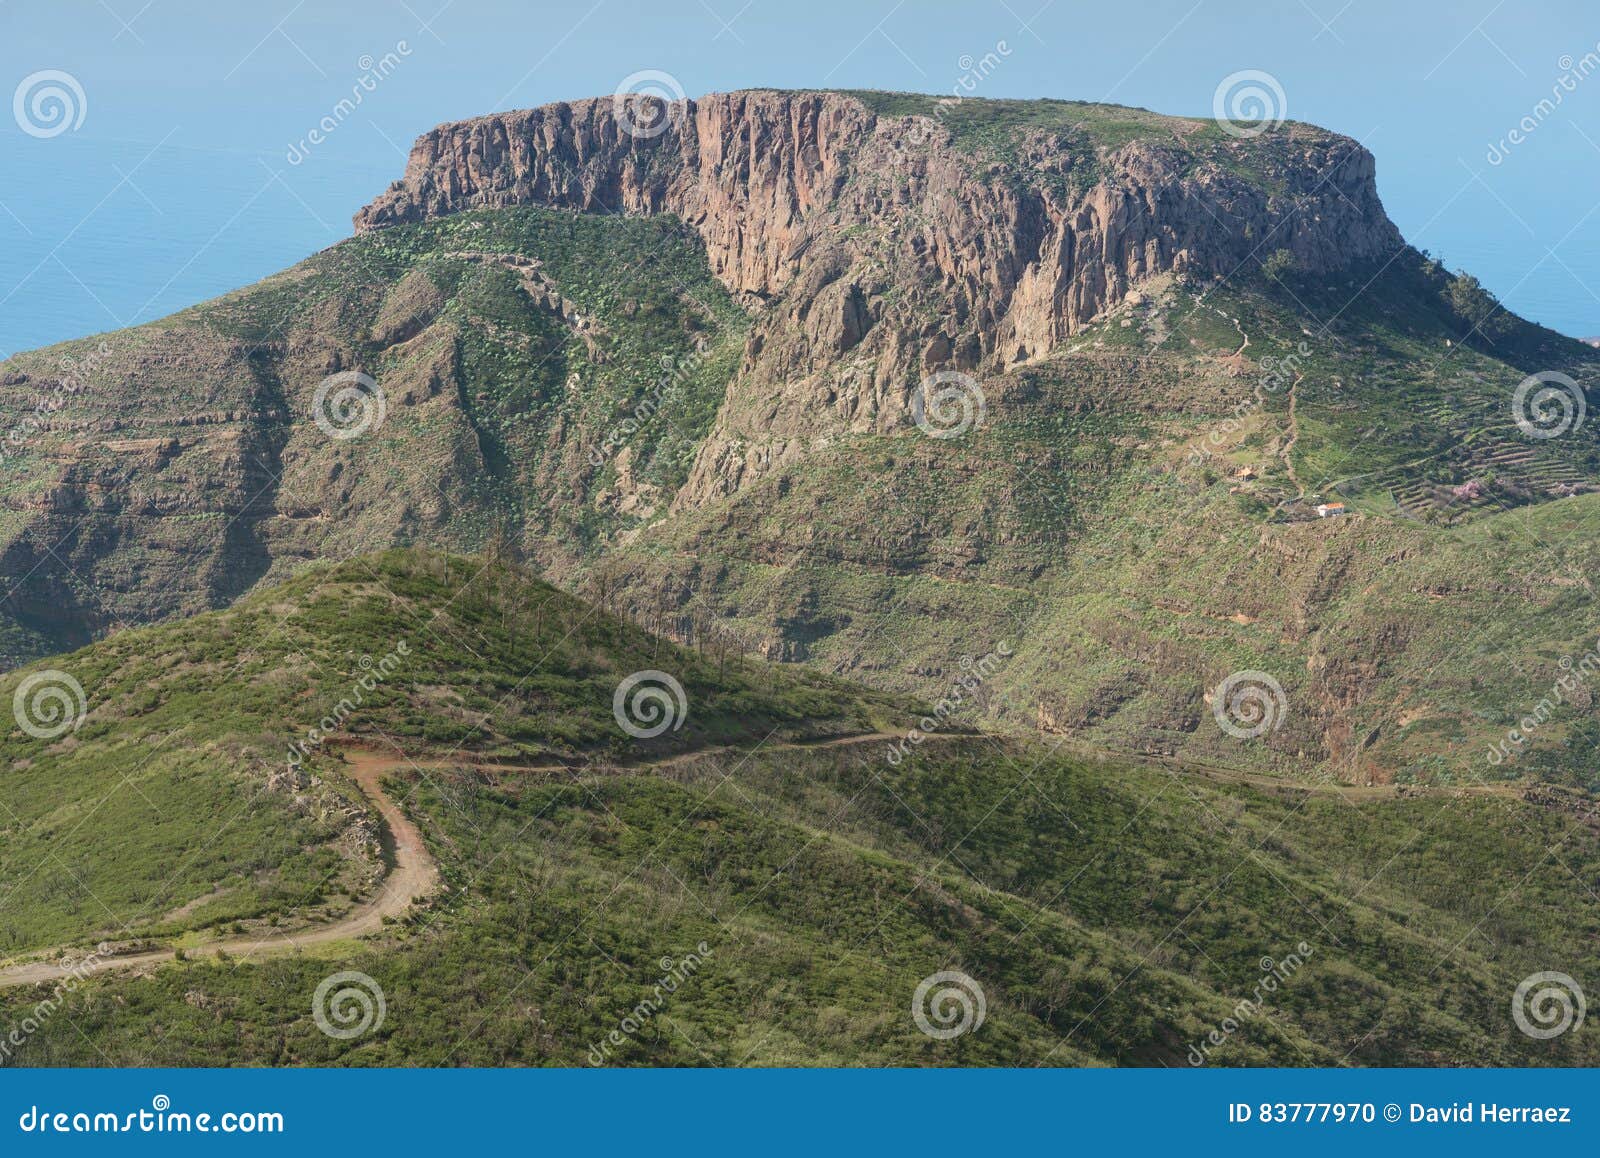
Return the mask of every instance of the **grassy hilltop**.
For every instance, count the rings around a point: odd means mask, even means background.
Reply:
[[[1572,878],[1591,879],[1600,859],[1587,802],[1558,793],[1301,790],[1252,779],[1092,760],[1040,745],[949,733],[890,759],[890,740],[817,747],[820,738],[911,728],[925,708],[816,677],[673,647],[580,604],[504,564],[395,552],[318,571],[220,613],[114,637],[59,661],[90,692],[90,715],[70,741],[9,738],[4,930],[13,951],[135,936],[188,946],[194,959],[85,980],[10,1064],[589,1064],[589,1053],[653,988],[665,957],[702,961],[647,1026],[603,1058],[609,1064],[1188,1064],[1188,1055],[1263,979],[1262,953],[1301,961],[1264,1008],[1214,1052],[1213,1064],[1593,1064],[1595,1029],[1534,1043],[1511,1025],[1507,995],[1521,977],[1556,960],[1578,975],[1592,966],[1593,909]],[[350,840],[366,817],[338,751],[360,740],[399,749],[386,785],[420,829],[445,882],[418,910],[362,943],[253,959],[201,957],[206,940],[230,932],[314,927],[353,906],[382,871],[377,839]],[[614,683],[646,663],[680,677],[690,705],[683,730],[649,742],[623,735],[610,710]],[[330,970],[364,970],[387,994],[385,1025],[349,1042],[317,1031],[310,996]],[[949,1043],[919,1033],[909,1011],[919,980],[958,968],[984,989],[987,1023]],[[290,735],[348,694],[345,684],[404,638],[413,650],[288,782],[280,755]],[[0,1024],[25,1015],[50,988],[0,988]]]

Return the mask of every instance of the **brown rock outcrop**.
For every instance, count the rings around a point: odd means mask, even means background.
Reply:
[[[1086,131],[1018,130],[1013,152],[999,160],[967,147],[931,117],[880,116],[854,95],[747,90],[654,109],[657,136],[634,137],[627,124],[642,122],[637,106],[599,97],[439,126],[417,140],[403,178],[355,217],[363,230],[476,208],[540,204],[585,212],[675,215],[700,237],[715,275],[762,310],[742,368],[679,504],[701,502],[804,450],[810,440],[852,430],[884,430],[903,421],[917,382],[944,367],[993,373],[1042,356],[1153,276],[1175,272],[1203,279],[1229,275],[1281,248],[1308,274],[1385,256],[1403,243],[1377,199],[1371,153],[1347,138],[1306,126],[1284,125],[1267,140],[1235,141],[1200,121],[1160,118],[1161,131],[1107,145]]]
[[[857,256],[889,239],[933,276],[959,317],[975,319],[994,348],[1006,333],[1036,353],[1124,297],[1133,281],[1168,270],[1221,277],[1255,255],[1287,248],[1302,271],[1320,273],[1386,254],[1402,242],[1376,195],[1372,155],[1352,140],[1305,126],[1283,126],[1280,142],[1243,141],[1199,152],[1183,140],[1207,123],[1173,118],[1170,139],[1137,139],[1112,149],[1085,137],[1033,131],[1012,161],[985,163],[927,117],[879,117],[857,98],[843,93],[751,91],[709,96],[672,107],[658,136],[634,138],[610,97],[562,103],[439,126],[416,141],[404,177],[354,218],[361,230],[469,209],[537,203],[589,212],[675,214],[701,236],[714,272],[733,290],[769,297],[782,293],[807,264],[838,261],[827,242],[849,227],[869,227],[847,246]],[[1215,162],[1232,154],[1268,157],[1272,181],[1253,180]],[[1088,186],[1060,179],[1080,170],[1096,176]]]

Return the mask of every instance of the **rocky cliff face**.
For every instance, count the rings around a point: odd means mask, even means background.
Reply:
[[[880,116],[851,94],[753,91],[721,94],[669,106],[648,100],[589,99],[441,125],[416,141],[404,177],[354,217],[361,230],[476,208],[538,203],[590,212],[676,214],[701,235],[713,268],[731,289],[768,296],[783,292],[808,264],[807,252],[832,229],[875,224],[892,230],[988,328],[1066,333],[1116,301],[1139,278],[1168,270],[1213,276],[1230,273],[1257,251],[1290,250],[1303,270],[1320,272],[1388,253],[1400,240],[1375,194],[1373,156],[1353,140],[1294,125],[1276,190],[1229,169],[1184,141],[1208,123],[1170,118],[1171,136],[1108,148],[1086,138],[1037,130],[1014,161],[985,163],[932,117]],[[663,125],[653,136],[634,136],[632,126],[649,121]],[[1091,185],[1056,180],[1093,169]],[[1267,151],[1266,144],[1239,142],[1234,153]]]
[[[1109,140],[1073,123],[1015,131],[1003,149],[961,139],[940,116],[887,116],[851,94],[754,91],[714,95],[669,106],[646,99],[586,99],[444,125],[418,139],[403,178],[355,217],[361,231],[476,208],[539,203],[593,213],[673,214],[700,237],[715,275],[759,310],[743,365],[679,503],[697,504],[730,492],[823,437],[892,428],[903,421],[922,376],[943,369],[996,374],[1041,357],[1119,302],[1142,280],[1169,272],[1201,279],[1226,276],[1285,249],[1300,272],[1322,273],[1387,255],[1403,243],[1376,196],[1372,155],[1349,139],[1305,126],[1285,126],[1270,142],[1233,140],[1208,122],[1159,117],[1133,139]]]
[[[358,216],[358,235],[267,281],[145,327],[5,360],[0,373],[0,666],[70,647],[129,624],[219,605],[310,562],[416,543],[465,551],[506,543],[553,579],[678,640],[814,664],[938,700],[960,675],[959,661],[1010,646],[1016,656],[982,693],[985,714],[1137,751],[1288,769],[1324,762],[1346,777],[1380,777],[1429,759],[1446,723],[1478,737],[1510,702],[1529,699],[1452,665],[1437,643],[1496,631],[1538,701],[1550,655],[1579,654],[1566,601],[1597,567],[1586,555],[1546,583],[1515,534],[1497,554],[1427,522],[1470,519],[1461,481],[1493,477],[1509,505],[1600,487],[1591,427],[1529,447],[1465,436],[1506,426],[1506,403],[1529,366],[1561,366],[1590,383],[1593,350],[1530,331],[1479,350],[1443,295],[1449,279],[1402,245],[1375,196],[1371,156],[1349,140],[1298,124],[1240,141],[1211,123],[1067,102],[960,102],[876,94],[744,92],[672,106],[583,101],[444,126],[421,138],[404,178]],[[1294,706],[1290,721],[1249,752],[1212,724],[1211,692],[1230,671],[1272,672]],[[970,376],[987,416],[959,438],[924,438],[907,413],[937,371]],[[328,404],[327,386],[350,373],[369,376],[383,405],[348,416]],[[1330,468],[1365,489],[1336,490],[1361,517],[1315,519]],[[1548,541],[1600,543],[1585,523],[1552,523]],[[1583,495],[1538,518],[1593,519]]]

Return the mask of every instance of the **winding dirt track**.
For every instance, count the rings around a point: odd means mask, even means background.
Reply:
[[[438,886],[439,872],[416,827],[383,791],[380,782],[387,772],[412,766],[403,756],[388,757],[368,749],[346,749],[347,774],[361,788],[383,818],[392,842],[392,865],[377,895],[334,922],[308,929],[221,940],[185,951],[189,957],[217,956],[222,953],[246,959],[297,951],[312,946],[353,939],[381,929],[384,919],[401,916],[413,902],[431,893]],[[97,974],[176,960],[175,949],[165,948],[103,958],[91,957],[70,961],[37,961],[0,970],[0,988],[60,981],[76,975],[80,980]]]
[[[1288,414],[1289,436],[1279,451],[1288,477],[1297,490],[1299,499],[1303,501],[1307,493],[1305,485],[1297,477],[1292,459],[1292,452],[1300,437],[1297,413],[1297,388],[1305,375],[1297,373],[1288,390]]]
[[[309,947],[354,939],[381,929],[384,919],[397,917],[439,886],[439,871],[415,825],[382,789],[382,778],[391,771],[432,768],[475,768],[490,772],[553,773],[574,771],[567,764],[529,765],[484,763],[465,759],[411,758],[353,746],[343,749],[348,775],[362,789],[384,820],[392,845],[392,866],[378,894],[336,921],[307,929],[220,940],[185,951],[194,958],[223,954],[247,960],[298,951]],[[0,969],[0,988],[55,982],[75,976],[81,980],[105,972],[175,961],[175,949],[164,948],[110,957],[35,961]],[[1247,784],[1261,788],[1342,795],[1354,801],[1394,798],[1399,790],[1393,785],[1364,787],[1303,783],[1212,767],[1193,766],[1183,769],[1211,780]],[[762,750],[823,749],[899,740],[897,735],[876,732],[819,740],[766,745]],[[682,753],[631,770],[657,770],[736,750],[721,746]],[[1517,796],[1521,786],[1496,784],[1439,790],[1454,793]],[[934,734],[926,739],[972,739],[969,733]],[[1165,765],[1169,762],[1134,760],[1139,763]]]
[[[309,947],[354,939],[381,929],[385,918],[398,918],[417,900],[432,893],[439,884],[439,870],[415,825],[382,789],[382,778],[391,771],[433,768],[474,768],[489,772],[530,773],[560,773],[574,770],[563,764],[535,765],[484,763],[465,758],[441,759],[390,754],[354,745],[342,748],[347,774],[360,787],[384,820],[392,846],[392,866],[378,894],[336,921],[306,929],[219,940],[185,950],[190,959],[225,954],[246,960],[298,951]],[[74,976],[81,980],[106,972],[176,961],[176,949],[163,948],[111,956],[38,960],[0,969],[0,989],[61,981]],[[867,733],[818,741],[768,745],[769,749],[834,747],[898,739],[886,733]],[[711,748],[682,753],[641,767],[640,771],[669,767],[733,749]]]

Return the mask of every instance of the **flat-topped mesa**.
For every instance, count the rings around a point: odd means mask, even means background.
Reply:
[[[649,98],[595,98],[442,125],[417,140],[403,178],[354,218],[360,231],[477,208],[538,204],[596,213],[675,214],[700,235],[713,271],[733,290],[771,298],[798,281],[815,295],[841,279],[849,284],[836,343],[852,344],[880,318],[872,298],[910,268],[931,276],[916,292],[935,296],[947,320],[943,335],[925,334],[934,350],[1007,364],[1039,355],[1123,298],[1137,280],[1168,272],[1219,278],[1287,249],[1299,270],[1318,274],[1387,255],[1403,243],[1376,196],[1373,156],[1350,139],[1300,124],[1284,124],[1254,139],[1235,139],[1212,123],[1105,106],[899,98],[927,115],[890,115],[871,94],[754,90],[665,105]],[[1000,133],[969,147],[959,128],[991,113]]]

